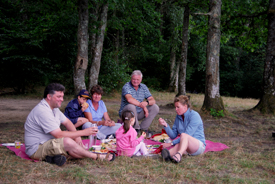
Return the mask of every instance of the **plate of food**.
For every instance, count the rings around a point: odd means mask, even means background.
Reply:
[[[168,135],[166,133],[162,133],[162,134],[154,136],[152,139],[153,140],[157,142],[162,142],[162,143],[166,142],[166,140],[170,139]]]
[[[114,143],[109,142],[107,143],[101,143],[101,146],[106,148],[107,150],[112,151],[116,151],[116,144]]]
[[[90,152],[102,154],[107,154],[109,150],[107,148],[100,145],[95,145],[90,148],[89,149]]]
[[[160,147],[160,145],[146,145],[147,150],[149,153],[153,153],[156,149]]]

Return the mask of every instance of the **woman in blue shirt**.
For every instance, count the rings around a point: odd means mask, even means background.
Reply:
[[[93,124],[97,124],[99,131],[97,135],[98,139],[104,139],[108,135],[115,134],[116,130],[122,125],[120,123],[116,123],[110,119],[110,118],[107,112],[107,109],[104,102],[101,99],[103,93],[103,89],[98,85],[96,85],[91,88],[90,94],[91,92],[91,100],[86,100],[89,105],[89,106],[84,112],[85,117],[90,121],[86,123],[82,126],[82,130],[89,127]],[[104,120],[101,119],[105,118],[104,119]]]
[[[202,120],[198,112],[191,110],[191,105],[188,97],[183,95],[175,98],[174,103],[176,110],[177,115],[172,129],[170,127],[163,118],[159,118],[159,124],[163,125],[166,132],[171,139],[174,139],[171,143],[162,143],[164,149],[162,150],[161,154],[165,161],[170,161],[177,163],[181,161],[182,155],[187,153],[193,156],[202,154],[204,152],[206,144],[205,142],[205,138],[203,124]],[[165,148],[172,146],[174,146],[169,150]],[[175,139],[178,136],[180,134],[179,138]]]

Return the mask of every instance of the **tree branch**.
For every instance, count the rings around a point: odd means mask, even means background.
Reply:
[[[192,15],[199,15],[210,16],[211,15],[210,11],[209,13],[192,13]]]
[[[258,17],[262,15],[264,15],[268,13],[268,11],[264,11],[262,12],[249,15],[238,14],[237,16],[231,16],[229,20],[226,20],[224,24],[222,25],[227,26],[229,22],[235,19],[240,18],[248,18],[246,19]]]
[[[262,15],[267,14],[267,11],[264,11],[259,13],[248,15],[239,14],[236,16],[232,16],[232,18],[242,17],[245,18],[249,18],[258,17]]]

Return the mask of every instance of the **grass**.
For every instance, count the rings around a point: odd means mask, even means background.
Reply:
[[[60,167],[43,162],[39,162],[35,163],[18,157],[11,151],[4,147],[0,147],[0,183],[143,183],[252,183],[275,183],[275,141],[271,136],[272,131],[275,131],[275,120],[274,116],[264,116],[255,111],[245,111],[255,106],[259,100],[251,99],[244,99],[228,97],[223,97],[224,104],[228,113],[225,117],[216,119],[209,114],[201,113],[204,124],[206,139],[216,142],[222,142],[231,148],[220,152],[209,152],[201,156],[192,157],[188,156],[184,156],[181,163],[177,164],[163,162],[161,158],[157,159],[144,158],[142,159],[133,159],[126,157],[118,157],[114,162],[100,161],[96,161],[89,159],[76,159],[70,160],[62,167]],[[152,93],[160,107],[160,113],[153,121],[150,127],[151,131],[160,132],[162,127],[158,125],[157,119],[160,117],[167,119],[168,123],[172,126],[175,116],[175,111],[173,106],[167,105],[173,102],[175,94],[171,93],[153,91]],[[19,119],[15,122],[0,122],[0,142],[12,142],[16,139],[23,140],[24,134],[24,119]],[[120,105],[120,92],[104,97],[110,117],[115,120],[119,118],[117,113]],[[199,111],[202,105],[204,97],[202,94],[190,94],[192,103],[194,110]],[[62,106],[67,106],[68,98]]]

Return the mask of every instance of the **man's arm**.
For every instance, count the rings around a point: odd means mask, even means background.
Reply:
[[[152,97],[154,96],[151,96],[147,98],[148,102],[148,105],[154,105],[156,102],[154,98]]]
[[[69,131],[63,131],[59,128],[52,131],[49,133],[52,135],[56,138],[68,137],[74,139],[78,138],[82,136],[88,136],[92,134],[96,134],[97,132],[97,130],[94,130],[94,127],[91,127],[84,130],[76,131],[76,129],[74,125],[72,123],[67,117],[66,120],[63,122],[62,123],[67,129]]]
[[[142,108],[144,111],[145,117],[148,117],[149,113],[148,114],[148,110],[146,106],[147,106],[147,102],[146,101],[140,102],[134,98],[131,96],[133,95],[127,94],[125,96],[126,99],[129,103]],[[150,98],[149,96],[148,100]]]
[[[140,102],[134,98],[133,98],[131,94],[126,94],[125,97],[127,101],[131,104],[135,105],[136,106],[140,106]]]

